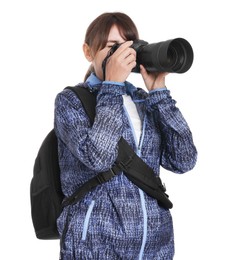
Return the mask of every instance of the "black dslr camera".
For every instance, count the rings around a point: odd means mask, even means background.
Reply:
[[[135,40],[131,46],[137,53],[137,57],[136,61],[137,63],[136,67],[131,71],[134,72],[140,73],[140,63],[144,66],[147,71],[152,72],[166,72],[183,73],[190,69],[191,65],[192,65],[194,56],[192,47],[188,41],[182,38],[176,38],[174,39],[156,43],[149,44],[148,42],[141,40]],[[102,65],[104,71],[107,59],[113,54],[120,45],[121,44],[115,44],[110,50]]]

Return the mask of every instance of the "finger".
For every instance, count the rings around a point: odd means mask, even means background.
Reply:
[[[124,56],[124,59],[123,57],[125,63],[128,64],[133,63],[131,62],[136,62],[136,54],[135,53],[131,53],[126,56]]]
[[[157,77],[157,80],[165,80],[165,77],[170,73],[168,72],[162,72],[164,73],[159,73]]]
[[[136,67],[137,64],[136,61],[133,61],[129,63],[128,66],[130,70],[131,70]]]
[[[162,78],[163,77],[166,77],[169,73],[170,72],[165,72],[161,73]]]
[[[118,56],[121,60],[121,61],[124,60],[130,60],[130,59],[132,60],[136,60],[136,51],[133,49],[128,47],[128,48],[123,50],[123,52],[119,53]]]
[[[144,78],[147,77],[148,73],[146,69],[145,69],[143,65],[140,65],[140,71],[142,75]]]
[[[134,49],[133,48],[129,48],[133,43],[133,41],[128,41],[123,43],[122,43],[116,51],[115,53],[117,53],[119,55],[125,51],[125,50],[129,49],[134,51]]]
[[[133,44],[133,43],[132,39],[131,41],[127,41],[121,44],[120,47],[121,49],[125,49],[129,47]]]

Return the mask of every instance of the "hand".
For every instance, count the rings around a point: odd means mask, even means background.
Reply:
[[[136,51],[132,48],[129,47],[132,45],[133,41],[127,41],[119,46],[119,47],[108,60],[106,66],[105,80],[110,81],[120,82],[124,82],[127,78],[131,72],[131,71],[136,65]]]
[[[146,87],[149,91],[154,89],[161,88],[165,87],[165,77],[170,73],[166,72],[147,72],[143,65],[140,65],[140,72],[143,78]]]

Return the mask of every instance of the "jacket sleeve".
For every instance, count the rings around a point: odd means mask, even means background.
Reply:
[[[122,108],[123,104],[122,96],[126,87],[107,83],[102,85],[97,95],[96,115],[95,117],[94,124],[91,126],[87,116],[78,97],[71,90],[65,90],[58,94],[55,101],[55,129],[57,137],[61,140],[75,157],[76,157],[89,168],[96,171],[104,171],[110,168],[117,156],[117,144],[122,134],[122,118],[123,110]]]
[[[161,134],[162,145],[161,162],[162,167],[173,172],[178,173],[182,173],[186,172],[190,170],[195,166],[197,159],[197,151],[195,146],[193,140],[192,134],[186,121],[180,111],[176,106],[176,102],[171,98],[169,90],[165,89],[165,90],[151,92],[146,100],[146,106],[148,111],[152,114]]]

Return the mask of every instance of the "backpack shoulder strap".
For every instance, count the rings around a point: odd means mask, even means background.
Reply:
[[[106,182],[123,171],[127,177],[129,179],[135,184],[149,195],[158,200],[160,205],[166,208],[172,208],[172,204],[168,198],[168,196],[165,192],[165,188],[162,184],[160,178],[155,175],[153,170],[138,156],[136,154],[127,142],[122,136],[118,144],[118,156],[116,161],[114,165],[108,171],[99,173],[98,175],[90,180],[81,187],[70,197],[64,200],[63,206],[68,206],[66,205],[72,204],[78,201],[90,190],[98,185]],[[95,94],[85,87],[80,84],[73,87],[66,87],[73,91],[80,99],[85,110],[90,119],[92,124],[93,124],[95,116],[96,98]]]
[[[82,85],[75,85],[77,86],[72,86],[66,87],[66,89],[70,89],[72,91],[77,95],[81,102],[86,112],[90,119],[92,125],[94,122],[95,115],[96,99],[96,95],[87,88]]]
[[[92,178],[85,183],[79,188],[76,191],[72,196],[63,199],[62,206],[64,207],[77,202],[85,196],[85,194],[91,190],[99,185],[104,183],[108,181],[116,175],[120,173],[121,170],[118,168],[113,169],[115,170],[110,170],[103,172],[98,173],[98,175]],[[66,87],[66,89],[70,89],[72,91],[77,95],[81,102],[92,124],[94,123],[95,114],[96,100],[96,95],[87,88],[80,84],[72,87]]]

